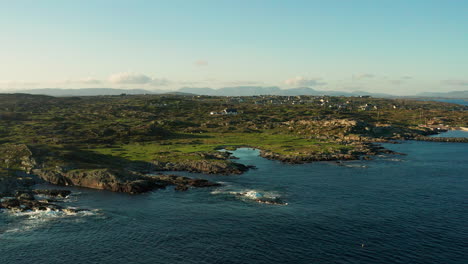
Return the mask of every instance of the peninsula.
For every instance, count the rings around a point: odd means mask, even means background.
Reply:
[[[302,163],[316,161],[371,159],[373,155],[392,152],[381,147],[375,143],[411,139],[426,140],[425,136],[449,129],[468,127],[467,106],[439,102],[373,98],[369,96],[343,97],[319,96],[256,96],[234,97],[183,95],[134,95],[63,97],[23,94],[0,94],[0,192],[2,197],[22,197],[27,200],[31,198],[29,187],[42,181],[64,186],[76,186],[130,193],[140,193],[175,184],[177,190],[186,190],[190,187],[207,187],[218,185],[208,180],[158,174],[164,171],[185,171],[209,174],[240,174],[252,168],[247,165],[237,163],[229,151],[241,147],[260,148],[262,157],[289,163]],[[1,203],[0,207],[9,208],[12,198]],[[452,141],[466,142],[465,138]]]

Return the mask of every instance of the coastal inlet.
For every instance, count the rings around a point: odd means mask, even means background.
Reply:
[[[466,258],[466,225],[468,213],[465,207],[468,184],[466,177],[468,152],[464,143],[407,141],[401,144],[383,144],[387,149],[408,154],[375,156],[371,161],[346,161],[342,167],[332,161],[303,164],[287,164],[259,157],[259,150],[239,149],[233,152],[240,163],[255,165],[257,169],[248,171],[240,175],[203,175],[210,182],[222,183],[219,187],[193,188],[186,192],[174,191],[172,187],[138,195],[72,187],[64,187],[72,192],[70,199],[61,205],[89,209],[89,215],[63,216],[51,218],[23,216],[0,213],[1,230],[0,239],[0,263],[31,263],[48,264],[63,263],[63,259],[72,259],[76,263],[299,263],[414,263],[418,264],[437,263],[462,264]],[[265,204],[254,201],[258,193],[278,197],[287,202],[286,206]],[[248,193],[249,198],[236,195],[236,193]],[[195,178],[203,176],[198,174],[191,174]],[[173,172],[184,176],[185,172]]]

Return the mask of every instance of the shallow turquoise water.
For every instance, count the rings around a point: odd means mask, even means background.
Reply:
[[[449,131],[434,135],[431,136],[433,137],[468,137],[468,131],[456,130],[449,130]]]
[[[388,144],[383,146],[408,155],[382,156],[370,161],[354,161],[338,167],[334,162],[323,162],[301,165],[288,165],[259,158],[255,150],[241,149],[235,152],[241,163],[257,165],[258,169],[236,176],[203,176],[215,181],[223,182],[224,187],[212,189],[192,189],[187,192],[178,192],[168,189],[141,195],[130,195],[83,189],[73,189],[76,193],[65,204],[97,210],[88,215],[74,216],[15,216],[4,213],[0,214],[0,263],[149,263],[466,263],[468,234],[468,151],[466,143],[410,142],[400,144]],[[252,190],[267,195],[281,197],[288,205],[265,205],[234,194]]]

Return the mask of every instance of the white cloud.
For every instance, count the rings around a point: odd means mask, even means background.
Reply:
[[[86,84],[101,84],[104,82],[101,80],[89,77],[87,78],[76,81],[79,83]]]
[[[208,65],[208,61],[204,60],[197,60],[196,62],[195,60],[195,65],[198,66],[204,66]]]
[[[412,80],[414,78],[410,76],[402,76],[402,77],[394,79],[387,80],[392,84],[395,85],[401,85],[406,83]]]
[[[284,81],[285,84],[291,86],[319,86],[324,85],[327,83],[320,81],[322,79],[318,78],[312,79],[305,78],[301,76],[296,76],[298,77],[291,78]]]
[[[40,86],[42,84],[38,82],[28,81],[20,81],[4,80],[0,80],[0,88],[1,90],[10,91],[21,89],[31,88],[35,88]]]
[[[6,86],[10,85],[14,86],[29,85],[37,85],[41,83],[37,82],[25,81],[20,81],[4,80],[0,80],[0,85],[4,85]]]
[[[118,73],[114,74],[109,77],[109,82],[117,84],[146,84],[151,82],[152,78],[146,75],[142,74],[133,73],[127,72],[121,72],[123,73]]]
[[[169,82],[167,79],[159,78],[153,78],[147,75],[128,72],[121,72],[123,73],[118,73],[114,74],[109,77],[109,82],[113,83],[114,84],[140,84],[140,85],[144,84],[158,86],[163,86],[169,84]]]
[[[442,81],[443,84],[457,86],[468,86],[468,80],[446,80]]]
[[[390,83],[395,85],[399,85],[403,84],[404,81],[400,79],[401,80],[390,80]]]
[[[255,81],[232,81],[228,82],[225,82],[226,85],[234,85],[238,86],[251,85],[258,85],[263,84],[263,82]]]
[[[166,79],[162,78],[159,79],[153,78],[151,82],[150,81],[150,85],[157,86],[165,86],[171,83],[170,82],[170,81]]]
[[[376,75],[368,73],[362,73],[364,74],[359,74],[353,75],[353,79],[358,79],[358,80],[362,79],[366,79],[375,78],[376,76]]]

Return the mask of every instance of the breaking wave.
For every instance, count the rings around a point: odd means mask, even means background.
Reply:
[[[57,220],[70,219],[102,215],[98,209],[92,210],[78,210],[73,207],[69,207],[59,211],[49,210],[35,210],[20,212],[18,212],[3,210],[3,212],[10,221],[10,223],[0,229],[0,236],[3,234],[12,233],[25,232],[37,229],[42,227],[49,223],[49,222]]]
[[[211,192],[212,194],[217,195],[223,195],[236,198],[237,199],[248,202],[255,202],[264,204],[281,205],[287,205],[288,203],[284,201],[279,193],[270,191],[265,191],[252,189],[248,189],[234,190],[230,188],[224,189],[220,188]]]

